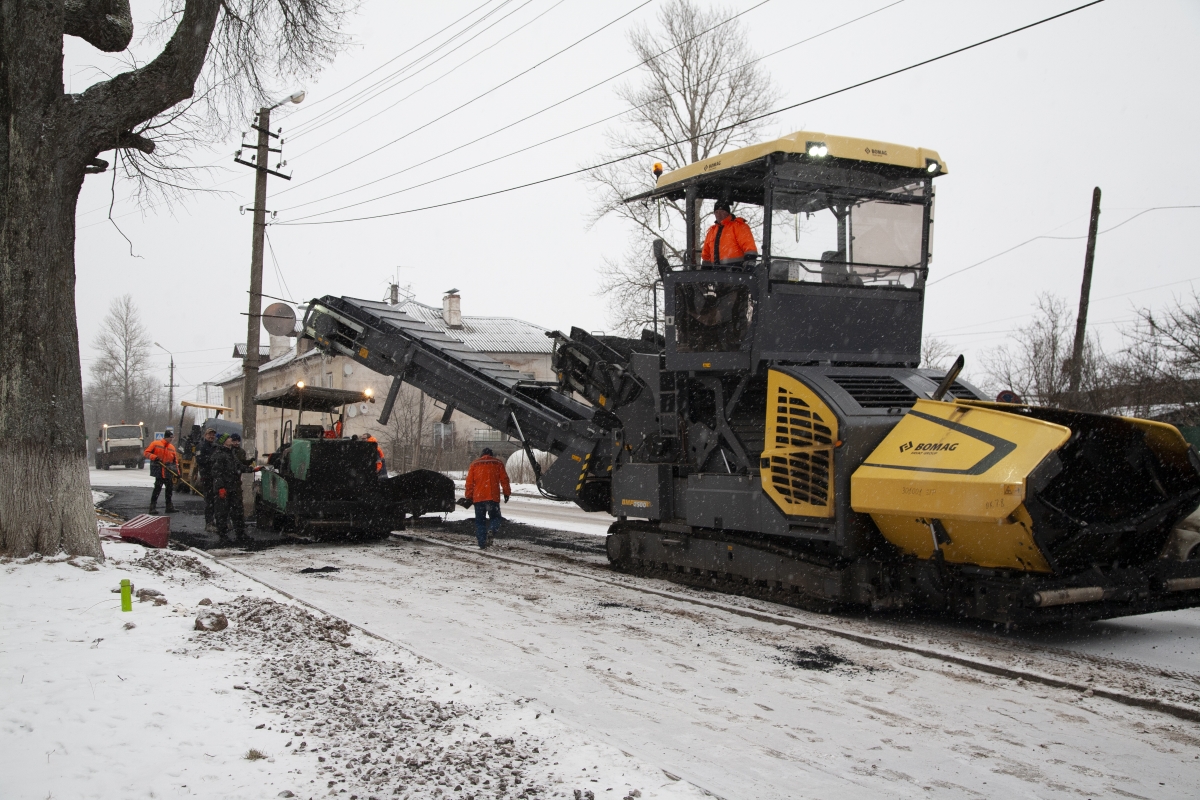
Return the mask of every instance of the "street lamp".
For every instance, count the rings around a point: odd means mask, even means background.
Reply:
[[[175,367],[173,354],[159,343],[155,341],[153,344],[157,347],[168,353],[170,357],[169,376],[169,382],[168,387],[169,391],[168,410],[168,424],[170,421],[170,416],[173,411],[173,391],[175,387],[174,380],[174,373]]]

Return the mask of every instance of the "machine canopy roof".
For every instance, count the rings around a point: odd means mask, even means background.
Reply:
[[[363,402],[375,402],[373,395],[367,392],[320,387],[292,385],[257,395],[254,400],[257,405],[285,409],[311,411],[321,413],[332,412],[345,405]]]
[[[700,197],[762,204],[768,157],[776,154],[776,180],[779,188],[803,191],[827,187],[842,187],[851,192],[887,192],[949,171],[936,151],[812,131],[799,131],[781,138],[729,151],[661,175],[652,191],[631,197],[628,201],[656,198],[681,199],[689,186],[696,186]]]

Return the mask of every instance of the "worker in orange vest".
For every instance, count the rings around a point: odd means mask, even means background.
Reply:
[[[752,232],[744,219],[732,215],[730,202],[721,200],[714,205],[714,223],[707,232],[701,254],[702,266],[709,268],[718,266],[750,269],[759,256]]]
[[[382,479],[388,477],[384,452],[376,439],[373,435],[367,434],[365,440],[375,444],[378,457],[376,463],[376,467],[377,477]]]
[[[172,502],[173,490],[173,477],[178,475],[179,467],[178,455],[173,443],[173,431],[166,430],[162,439],[155,440],[145,449],[144,454],[151,461],[150,472],[155,481],[150,502],[149,513],[153,514],[157,513],[157,500],[164,485],[166,492],[166,513],[176,513]]]
[[[506,504],[511,494],[511,486],[503,461],[494,457],[493,452],[490,448],[484,448],[479,459],[475,460],[469,467],[464,488],[464,499],[474,504],[475,510],[475,523],[478,546],[482,549],[489,545],[494,534],[499,532],[502,521],[499,502],[502,493]],[[490,525],[484,524],[490,516]]]

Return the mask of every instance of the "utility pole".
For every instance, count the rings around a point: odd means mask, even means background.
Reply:
[[[169,367],[169,385],[168,383],[169,395],[168,405],[173,411],[173,406],[174,390],[175,386],[174,381],[174,374],[175,366],[172,354]]]
[[[1072,356],[1070,364],[1069,391],[1072,403],[1078,408],[1080,398],[1079,391],[1081,383],[1083,354],[1086,335],[1086,326],[1099,217],[1100,213],[1101,193],[1100,187],[1094,187],[1081,291]]]
[[[258,132],[253,161],[249,162],[240,159],[241,149],[235,156],[234,161],[256,169],[255,196],[254,204],[247,336],[243,372],[242,423],[243,427],[243,446],[250,459],[257,459],[256,406],[254,400],[257,393],[262,295],[262,279],[266,218],[267,174],[290,180],[291,176],[269,169],[268,164],[271,152],[281,153],[282,148],[270,148],[270,138],[279,138],[279,133],[270,131],[270,116],[272,111],[287,102],[301,103],[306,93],[299,91],[273,106],[260,108],[253,128]],[[281,157],[280,168],[285,163]]]
[[[174,375],[175,367],[173,354],[159,343],[154,341],[155,346],[167,352],[170,357],[169,370],[169,382],[167,386],[169,390],[168,409],[168,424],[173,414],[174,402],[174,388],[176,388],[174,380]]]

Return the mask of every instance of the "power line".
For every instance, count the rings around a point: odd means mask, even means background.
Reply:
[[[420,87],[368,117],[357,125],[347,129],[297,154],[294,158],[298,158],[309,153],[350,132],[359,126],[383,114],[448,76],[458,69],[502,43],[509,38],[534,23],[567,0],[559,0],[555,4],[499,39],[487,47],[471,56],[438,77],[424,84]]]
[[[291,295],[292,293],[287,285],[274,250],[273,245],[269,237],[269,231],[264,231],[266,240],[276,274],[281,290],[284,294]]]
[[[476,34],[440,56],[433,61],[426,64],[419,69],[370,94],[371,89],[399,75],[399,71],[379,81],[341,104],[330,112],[336,111],[344,105],[354,103],[348,107],[343,109],[336,116],[330,113],[327,119],[316,124],[312,124],[316,119],[307,124],[311,125],[298,133],[294,133],[292,138],[297,138],[307,135],[328,124],[335,121],[412,78],[431,68],[511,17],[530,4],[534,0],[526,0],[520,6],[481,30]],[[438,80],[452,73],[475,58],[481,55],[529,25],[566,0],[559,0],[555,5],[525,23],[496,42],[467,59],[442,75]],[[410,94],[383,110],[389,109],[432,84],[436,80],[426,84],[416,91]],[[344,131],[320,144],[324,144],[349,131]],[[507,0],[500,8],[502,8],[513,0]],[[370,120],[383,111],[371,115]],[[313,148],[305,152],[310,152]]]
[[[480,94],[393,140],[369,152],[359,156],[339,166],[318,175],[301,184],[290,188],[297,188],[301,185],[308,185],[314,182],[379,152],[440,121],[526,75],[598,34],[649,4],[655,0],[643,0],[643,2],[553,54]]]
[[[494,136],[566,103],[638,68],[767,4],[771,0],[762,1],[653,56],[521,118],[465,143],[392,173],[348,189],[282,209],[287,211],[327,200],[362,189],[418,168]],[[382,199],[452,177],[494,163],[630,113],[636,109],[627,109],[506,154],[444,176],[377,197],[311,215],[316,216],[331,213]],[[897,0],[889,5],[774,52],[748,63],[753,63],[852,23],[904,1]]]
[[[738,126],[763,119],[866,86],[982,46],[1061,18],[1101,3],[1106,0],[1092,0],[1088,3],[980,41],[881,75],[787,106],[695,135],[704,136],[722,132]],[[555,181],[614,164],[651,154],[664,148],[692,141],[688,138],[662,144],[652,148],[610,160],[601,163],[499,190],[450,201],[399,211],[346,219],[305,222],[283,222],[276,225],[321,225],[370,220],[402,215],[451,206],[499,195]]]
[[[484,2],[453,22],[434,33],[420,40],[415,44],[338,90],[323,98],[316,100],[306,111],[323,101],[329,99],[346,90],[426,43],[431,41],[463,20],[490,4],[493,0],[486,0]],[[501,5],[436,47],[428,53],[404,65],[352,96],[351,100],[383,82],[408,69],[458,37],[513,0],[505,0]],[[340,101],[335,107],[321,112],[310,120],[300,123],[296,129],[302,128],[335,111],[346,101]]]
[[[1076,240],[1088,238],[1085,236],[1072,236],[1068,237],[1045,235],[1039,235],[1034,237],[970,265],[946,274],[934,281],[927,283],[927,287],[932,286],[945,280],[978,267],[1036,241],[1044,239],[1051,240]],[[1098,236],[1110,232],[1145,214],[1153,211],[1175,209],[1191,209],[1200,208],[1200,205],[1179,205],[1175,206],[1152,207],[1143,210],[1112,227],[1098,232]]]

